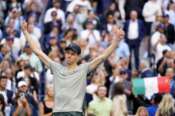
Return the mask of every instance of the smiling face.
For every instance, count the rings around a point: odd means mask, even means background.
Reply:
[[[65,53],[65,59],[67,64],[70,65],[77,63],[79,59],[79,55],[71,50],[66,50]]]
[[[99,86],[97,90],[97,93],[98,97],[102,99],[106,97],[107,91],[107,90],[105,86]]]

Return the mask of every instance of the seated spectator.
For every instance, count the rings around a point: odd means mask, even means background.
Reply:
[[[156,76],[152,69],[149,67],[149,62],[145,60],[141,60],[140,65],[140,72],[141,70],[140,75],[141,78],[150,77]]]
[[[21,54],[20,57],[21,58],[26,60],[30,62],[29,63],[36,71],[40,73],[41,71],[42,73],[43,68],[41,62],[37,56],[32,52],[31,48],[27,45],[26,45],[24,49],[24,53]]]
[[[170,94],[171,94],[174,99],[175,97],[175,82],[174,78],[175,76],[174,69],[172,68],[168,68],[167,67],[165,76],[170,79]]]
[[[142,107],[139,107],[137,111],[136,116],[149,116],[147,109],[145,107],[141,106]]]

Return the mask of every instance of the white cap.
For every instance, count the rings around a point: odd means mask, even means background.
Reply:
[[[27,83],[24,81],[20,81],[18,84],[18,88],[22,86],[27,86]]]

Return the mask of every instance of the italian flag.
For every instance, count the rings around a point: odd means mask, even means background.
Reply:
[[[153,94],[158,93],[169,93],[170,91],[170,81],[168,77],[152,77],[148,78],[143,78],[145,79],[137,78],[132,80],[132,90],[135,95],[145,95],[149,100]]]

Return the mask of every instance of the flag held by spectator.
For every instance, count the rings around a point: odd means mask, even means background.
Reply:
[[[140,78],[134,79],[132,81],[132,90],[135,95],[145,95],[149,100],[153,94],[158,93],[169,93],[170,91],[170,80],[166,77],[149,77],[151,78],[147,78],[141,79]]]

